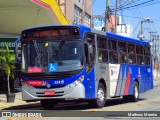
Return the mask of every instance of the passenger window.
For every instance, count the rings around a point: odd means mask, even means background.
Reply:
[[[109,49],[111,50],[115,50],[116,52],[117,48],[117,41],[112,39],[109,39],[108,43],[109,41]]]
[[[128,63],[128,58],[127,53],[123,52],[121,52],[120,54],[119,52],[120,58],[120,63]]]
[[[128,44],[128,52],[131,53],[136,53],[136,49],[134,44]]]
[[[149,56],[145,56],[144,59],[144,64],[146,65],[150,65],[150,57]]]
[[[129,54],[129,64],[136,64],[136,55],[134,54]]]
[[[144,55],[150,56],[150,48],[148,47],[144,47]]]
[[[143,55],[137,55],[137,64],[140,65],[144,65],[144,62]]]
[[[118,53],[114,51],[110,51],[109,54],[111,64],[112,63],[118,63]]]
[[[99,50],[98,54],[98,58],[99,62],[108,62],[108,51],[106,50]]]
[[[122,42],[118,42],[118,52],[126,52],[127,51],[126,47],[126,43]]]
[[[136,53],[142,55],[143,55],[143,46],[137,45],[136,48]]]
[[[98,37],[97,38],[98,48],[107,49],[107,39],[106,38]]]
[[[137,63],[136,58],[136,48],[135,44],[129,43],[128,46],[128,54],[129,52],[128,60],[129,64],[136,64]]]
[[[128,57],[126,51],[127,53],[127,49],[126,44],[125,42],[118,42],[118,49],[119,55],[120,63],[128,63]]]
[[[99,62],[108,62],[108,50],[107,47],[108,49],[107,44],[107,39],[103,37],[99,36],[97,37],[98,51],[98,58]]]

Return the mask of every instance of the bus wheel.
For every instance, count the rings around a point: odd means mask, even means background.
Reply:
[[[135,82],[134,85],[133,95],[131,95],[123,96],[123,100],[126,102],[131,102],[129,101],[133,102],[137,102],[139,99],[139,86],[137,82]]]
[[[41,100],[41,104],[44,109],[47,109],[50,110],[54,108],[52,107],[58,104],[58,102],[54,100]]]
[[[131,95],[131,101],[133,102],[137,102],[139,99],[139,86],[137,82],[134,83],[134,88],[133,95]]]
[[[106,100],[106,92],[104,87],[102,83],[99,83],[97,91],[97,98],[91,101],[90,101],[89,105],[90,103],[93,107],[97,108],[101,108],[104,107]]]

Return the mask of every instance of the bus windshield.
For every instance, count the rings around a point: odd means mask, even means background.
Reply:
[[[22,43],[22,60],[23,58],[22,67],[22,72],[61,72],[77,70],[81,69],[83,66],[83,54],[82,49],[83,51],[82,45],[82,41],[78,40],[69,40],[65,39],[67,40],[56,41],[44,42],[36,42],[39,40],[34,40],[28,43]]]

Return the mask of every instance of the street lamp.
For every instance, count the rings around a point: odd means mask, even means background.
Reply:
[[[141,21],[141,29],[139,33],[138,38],[141,40],[146,37],[145,36],[143,33],[143,23],[145,22],[149,23],[154,22],[149,19],[151,18],[143,18],[145,19]]]

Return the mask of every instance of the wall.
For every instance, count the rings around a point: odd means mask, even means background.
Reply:
[[[84,12],[85,12],[91,16],[92,17],[92,0],[59,0],[58,2],[62,11],[69,23],[69,24],[73,24],[74,22],[74,10],[75,6],[79,7],[82,11],[83,14],[83,8],[84,8]],[[82,13],[81,16],[83,19],[83,15]],[[91,19],[92,22],[92,18]],[[83,5],[84,3],[84,6]]]

